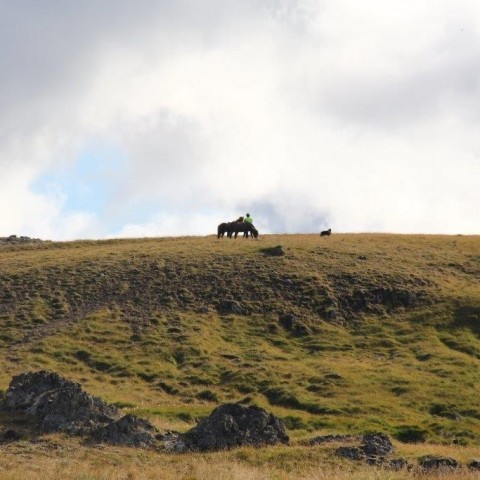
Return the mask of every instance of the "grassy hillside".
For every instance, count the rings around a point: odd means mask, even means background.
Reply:
[[[135,413],[146,416],[162,428],[186,429],[220,402],[239,401],[258,404],[283,418],[295,443],[321,433],[387,432],[401,442],[426,441],[440,444],[479,445],[480,434],[480,237],[360,234],[347,234],[321,238],[317,235],[264,236],[257,241],[192,237],[0,246],[0,393],[5,391],[12,376],[29,369],[50,369],[81,383],[86,390]]]

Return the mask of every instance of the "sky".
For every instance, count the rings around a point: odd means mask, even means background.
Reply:
[[[218,224],[249,212],[261,233],[315,233],[331,227],[333,232],[367,232],[480,234],[480,2],[473,0],[361,0],[93,0],[0,0],[0,203],[0,237],[14,234],[56,240],[197,235],[215,234]]]

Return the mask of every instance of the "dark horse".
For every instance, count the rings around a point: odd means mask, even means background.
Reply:
[[[232,222],[230,226],[231,230],[229,237],[234,233],[234,238],[237,238],[238,233],[241,232],[248,234],[249,233],[255,238],[259,237],[258,236],[258,231],[251,223],[247,222]]]
[[[231,233],[232,231],[231,224],[234,222],[224,222],[220,224],[219,224],[217,228],[217,238],[223,237],[226,232],[228,237],[231,237]]]

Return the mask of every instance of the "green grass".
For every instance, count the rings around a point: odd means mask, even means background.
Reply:
[[[360,433],[381,430],[404,442],[425,441],[447,444],[474,445],[480,440],[480,237],[458,236],[347,234],[324,239],[313,235],[274,235],[251,241],[196,237],[37,244],[0,248],[0,362],[0,390],[6,391],[12,375],[31,369],[50,369],[81,383],[87,391],[132,412],[185,429],[221,402],[241,401],[265,407],[284,419],[295,441],[322,433]],[[279,314],[292,313],[301,327],[289,329],[279,321]],[[265,249],[281,245],[284,256],[265,256]],[[232,314],[218,308],[225,304],[237,306],[242,310]]]

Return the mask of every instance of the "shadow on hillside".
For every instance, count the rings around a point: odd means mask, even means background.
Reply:
[[[461,306],[456,309],[454,316],[454,325],[458,327],[469,328],[474,334],[480,335],[480,306]]]

